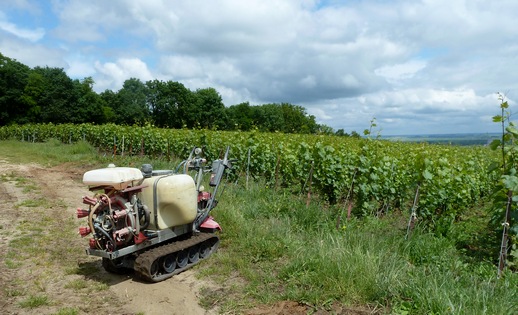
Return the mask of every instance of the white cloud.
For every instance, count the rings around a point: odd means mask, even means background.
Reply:
[[[315,118],[321,121],[328,121],[332,119],[333,117],[327,114],[323,109],[319,108],[312,108],[308,110],[308,114],[315,116]]]
[[[17,10],[21,10],[29,12],[32,14],[41,14],[40,7],[39,8],[40,3],[34,3],[33,1],[27,0],[2,0],[4,1],[0,1],[2,5],[3,9],[11,9],[13,8]]]
[[[95,68],[99,74],[93,79],[96,83],[95,88],[96,91],[103,91],[107,89],[118,90],[123,86],[124,81],[131,78],[137,78],[144,82],[150,80],[155,79],[145,64],[142,60],[135,58],[121,58],[114,63],[112,62],[105,63],[95,62]]]
[[[66,70],[67,74],[72,78],[82,79],[83,78],[95,75],[96,71],[93,63],[86,57],[80,54],[73,55],[69,55],[66,59],[68,66]]]
[[[363,130],[369,126],[369,122],[373,117],[377,118],[379,127],[383,129],[384,134],[401,134],[424,133],[451,133],[454,127],[465,132],[485,132],[489,130],[495,131],[497,127],[492,122],[491,117],[498,114],[498,101],[495,93],[480,96],[476,94],[474,90],[467,88],[461,88],[453,90],[438,90],[419,88],[402,90],[374,92],[360,97],[329,101],[316,107],[312,104],[304,104],[311,109],[307,112],[314,114],[321,122],[329,125],[340,126],[347,130]]]
[[[410,79],[419,71],[425,68],[427,63],[422,60],[410,60],[400,64],[391,65],[387,65],[374,70],[376,74],[383,77],[387,79],[388,82],[395,84],[401,83],[405,80]]]
[[[494,114],[494,106],[499,107],[493,93],[497,91],[509,92],[509,98],[516,98],[515,74],[518,70],[518,28],[514,26],[518,2],[508,0],[488,2],[480,0],[366,1],[327,1],[221,0],[217,1],[181,0],[52,1],[52,10],[45,11],[45,1],[28,9],[27,1],[17,0],[3,10],[22,9],[35,16],[34,21],[50,21],[51,28],[44,23],[16,24],[19,29],[28,30],[47,29],[46,35],[36,45],[26,38],[38,38],[37,33],[22,38],[12,35],[0,37],[0,50],[8,56],[24,61],[65,66],[69,74],[74,76],[93,75],[96,90],[117,89],[130,77],[178,81],[191,89],[214,87],[222,96],[226,105],[247,101],[253,104],[288,102],[304,106],[321,121],[335,128],[363,130],[375,116],[386,133],[413,131],[417,128],[429,130],[478,130],[492,127],[482,123]]]
[[[27,40],[31,42],[37,42],[42,39],[45,35],[45,30],[42,28],[37,28],[33,29],[21,27],[9,21],[6,17],[4,13],[0,10],[0,29],[17,37],[21,39]]]
[[[0,52],[7,57],[12,58],[30,67],[43,66],[66,68],[67,65],[61,50],[48,47],[38,44],[34,44],[27,41],[16,38],[4,37],[0,36]]]
[[[314,88],[317,84],[316,79],[314,75],[308,75],[306,76],[300,80],[299,81],[300,84],[302,88]]]
[[[345,74],[341,79],[342,82],[345,88],[349,88],[356,89],[361,87],[362,85],[355,76],[354,76],[350,74]]]
[[[161,66],[160,66],[162,74],[173,77],[179,80],[187,78],[200,77],[205,76],[204,68],[203,63],[202,65],[203,60],[189,56],[183,55],[181,56],[166,56],[161,59]]]

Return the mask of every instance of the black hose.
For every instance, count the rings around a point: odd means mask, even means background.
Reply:
[[[144,224],[141,225],[140,228],[141,231],[146,229],[149,226],[150,222],[150,213],[148,207],[144,205],[139,205],[139,209],[144,212],[144,220],[145,220]],[[139,216],[139,221],[140,219],[140,214]]]
[[[109,239],[112,243],[114,248],[113,249],[114,252],[117,248],[116,242],[113,239],[108,233],[97,224],[96,225],[95,223],[94,228],[96,232],[100,232]]]

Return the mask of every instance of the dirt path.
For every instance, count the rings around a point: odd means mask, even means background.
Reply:
[[[45,168],[35,164],[19,165],[0,159],[0,313],[5,314],[155,314],[217,314],[215,310],[205,310],[199,304],[199,292],[201,288],[215,286],[207,280],[200,280],[195,277],[196,270],[189,270],[163,282],[152,284],[137,281],[132,275],[122,276],[106,273],[101,266],[99,258],[86,256],[83,251],[88,242],[77,234],[77,227],[85,223],[75,218],[75,209],[80,206],[82,196],[91,194],[80,181],[83,171],[76,167],[64,165],[52,168]],[[55,238],[51,234],[55,226],[62,227]],[[63,255],[63,260],[53,258],[56,251],[59,255],[61,250]],[[41,245],[45,249],[38,248],[38,240],[43,240]],[[35,224],[36,219],[49,224]],[[60,239],[62,235],[68,235],[69,239]],[[52,227],[48,231],[40,226]],[[31,239],[28,244],[21,241]]]

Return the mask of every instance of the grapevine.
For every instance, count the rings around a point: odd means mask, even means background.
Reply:
[[[429,226],[446,233],[462,211],[468,209],[491,190],[498,177],[496,173],[482,172],[495,160],[497,153],[485,147],[465,147],[395,142],[372,139],[358,139],[332,136],[250,132],[236,132],[156,128],[152,125],[136,126],[73,124],[30,124],[26,125],[13,125],[0,127],[0,139],[10,139],[42,142],[54,138],[66,143],[86,141],[109,155],[127,154],[140,154],[167,159],[186,155],[193,146],[202,144],[208,159],[218,158],[220,148],[231,145],[232,155],[243,162],[235,165],[237,174],[246,172],[253,178],[262,178],[269,187],[290,187],[295,193],[308,188],[304,185],[312,168],[312,190],[331,203],[337,203],[347,198],[348,192],[353,186],[353,212],[358,216],[375,215],[405,206],[413,199],[416,185],[420,182],[420,198],[417,206],[419,218]]]

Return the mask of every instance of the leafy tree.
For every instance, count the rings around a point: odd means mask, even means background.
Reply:
[[[75,94],[74,82],[68,76],[62,68],[37,67],[32,70],[35,72],[35,79],[30,82],[34,84],[30,89],[38,92],[31,95],[32,99],[36,102],[41,122],[66,123],[72,121],[73,113],[71,109],[71,104],[77,105],[77,94]],[[38,74],[42,79],[38,79]]]
[[[265,104],[258,107],[258,111],[257,124],[260,130],[268,132],[283,131],[285,123],[283,114],[281,106],[278,104]]]
[[[330,135],[334,134],[334,131],[332,127],[322,124],[320,125],[318,125],[317,133],[320,134]]]
[[[244,102],[239,104],[230,106],[231,107],[226,108],[226,111],[228,119],[227,128],[225,129],[232,130],[237,130],[248,131],[252,129],[256,122],[256,118],[258,114],[257,106],[250,106],[249,102]]]
[[[349,136],[349,134],[345,133],[344,129],[338,129],[335,133],[335,135],[340,136]]]
[[[105,123],[113,123],[116,121],[116,117],[117,117],[115,112],[109,105],[108,107],[102,98],[101,97],[102,109],[102,113],[103,117],[102,122]]]
[[[146,85],[149,91],[147,98],[147,102],[149,105],[154,123],[158,126],[163,127],[181,128],[185,126],[192,128],[196,120],[195,116],[192,92],[182,84],[178,82],[169,81],[165,82],[156,80],[146,82]]]
[[[112,105],[120,124],[144,124],[145,122],[150,120],[150,111],[146,100],[149,92],[148,87],[137,78],[130,78],[124,82],[123,87],[118,92],[119,100]]]
[[[359,139],[360,137],[361,139],[361,136],[358,132],[354,131],[351,132],[351,137]]]
[[[344,129],[338,129],[335,133],[335,135],[340,136],[356,138],[361,138],[361,136],[358,132],[354,131],[351,132],[351,134],[345,132]]]
[[[122,101],[119,95],[111,90],[106,90],[100,94],[101,101],[103,105],[103,111],[104,121],[108,123],[118,123],[120,120],[117,114],[117,109],[122,108]]]
[[[6,57],[0,53],[0,125],[4,125],[23,120],[25,113],[28,109],[29,104],[25,103],[22,97],[25,86],[28,80],[30,68],[19,62],[13,59]]]
[[[30,71],[28,78],[28,80],[21,97],[24,104],[27,106],[26,109],[25,117],[17,122],[21,123],[38,122],[41,118],[41,107],[38,102],[42,95],[44,91],[44,79],[40,72]]]
[[[286,133],[315,133],[317,129],[317,125],[314,116],[307,114],[305,108],[301,106],[298,106],[286,103],[282,103],[281,106],[284,122],[283,131]]]
[[[72,114],[70,123],[84,123],[88,122],[95,123],[103,123],[107,121],[103,107],[103,100],[98,94],[93,91],[93,87],[94,81],[90,76],[81,81],[77,80],[74,80],[74,86],[76,95],[74,99],[77,99],[76,104],[72,103],[70,107]]]
[[[208,88],[204,89],[198,89],[194,94],[196,98],[196,123],[201,127],[211,129],[224,129],[228,122],[227,116],[225,111],[225,107],[219,94],[214,88]]]
[[[280,131],[286,133],[320,133],[333,134],[332,127],[316,124],[314,116],[308,115],[303,107],[287,103],[252,106],[247,102],[225,108],[220,94],[212,87],[191,91],[179,82],[154,80],[144,83],[135,77],[125,81],[122,88],[116,92],[107,90],[99,94],[93,91],[94,81],[90,76],[80,80],[71,80],[62,68],[40,67],[30,68],[16,61],[0,54],[0,125],[12,123],[46,122],[59,123],[80,123],[89,122],[94,123],[143,124],[150,121],[160,127],[183,128],[192,128],[199,127],[212,129],[241,130],[250,130],[255,127],[268,132]]]
[[[226,110],[229,118],[228,128],[232,130],[238,129],[241,130],[250,130],[254,125],[262,131],[272,132],[279,131],[286,133],[318,133],[320,127],[316,122],[314,116],[308,115],[303,107],[287,103],[280,103],[265,104],[258,106],[252,106],[247,102],[231,106]]]

